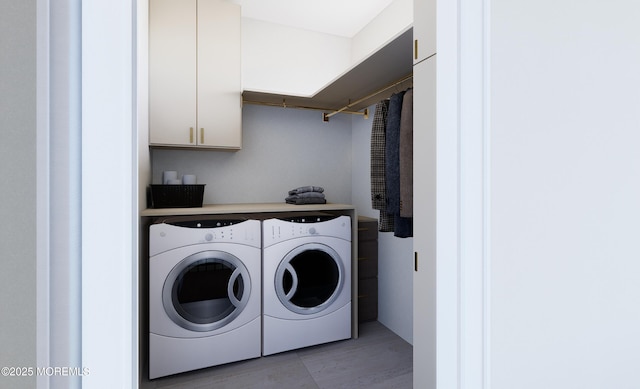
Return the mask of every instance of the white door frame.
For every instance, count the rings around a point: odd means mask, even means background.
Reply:
[[[78,0],[37,0],[37,99],[38,194],[37,323],[37,361],[40,367],[64,367],[74,369],[63,377],[42,375],[37,378],[39,387],[132,387],[138,387],[138,224],[136,92],[136,0],[120,0],[82,2]],[[61,156],[61,163],[54,155]]]
[[[137,184],[136,63],[136,0],[131,0],[82,2],[82,199],[82,359],[84,367],[90,369],[90,374],[83,377],[83,388],[102,387],[138,387],[138,298],[137,288],[138,266],[138,230],[139,218]]]
[[[489,0],[461,0],[457,2],[438,0],[437,5],[437,248],[437,388],[489,388],[489,308],[488,270],[490,266],[488,228],[489,203],[488,168],[489,97],[487,88],[489,77]]]

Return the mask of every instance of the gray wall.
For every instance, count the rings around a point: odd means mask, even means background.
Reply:
[[[319,111],[245,105],[243,109],[243,148],[236,152],[206,150],[202,151],[157,149],[152,151],[152,183],[160,183],[163,170],[176,170],[181,174],[197,174],[198,183],[206,184],[204,203],[216,204],[263,202],[283,202],[288,190],[305,185],[324,186],[327,201],[337,203],[351,203],[351,119],[342,115],[333,116],[328,123],[323,122]]]
[[[0,164],[3,168],[3,183],[0,187],[0,211],[3,221],[0,225],[0,351],[0,367],[36,367],[36,166],[36,1],[15,1],[3,0],[0,4],[0,98]],[[23,388],[35,388],[35,377],[6,377],[2,375],[0,379],[0,387]]]

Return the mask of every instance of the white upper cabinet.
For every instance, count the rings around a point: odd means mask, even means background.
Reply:
[[[419,62],[431,56],[436,53],[436,0],[414,0],[414,25],[413,29],[414,39],[414,64]]]
[[[150,132],[149,141],[151,146],[197,147],[208,148],[239,149],[241,145],[241,41],[240,6],[220,0],[150,0],[149,33],[149,114]]]

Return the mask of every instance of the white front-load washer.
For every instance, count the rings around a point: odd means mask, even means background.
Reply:
[[[261,356],[261,226],[259,220],[236,220],[216,218],[201,218],[177,217],[168,219],[150,226],[149,247],[150,253],[149,276],[149,379]]]
[[[286,219],[269,219],[263,222],[263,356],[304,347],[350,338],[351,332],[351,222],[350,216],[301,216]]]

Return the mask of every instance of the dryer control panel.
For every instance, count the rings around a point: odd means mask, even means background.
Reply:
[[[351,221],[349,216],[302,216],[283,219],[268,219],[263,222],[263,238],[265,247],[286,240],[304,237],[321,236],[334,237],[351,241]]]

